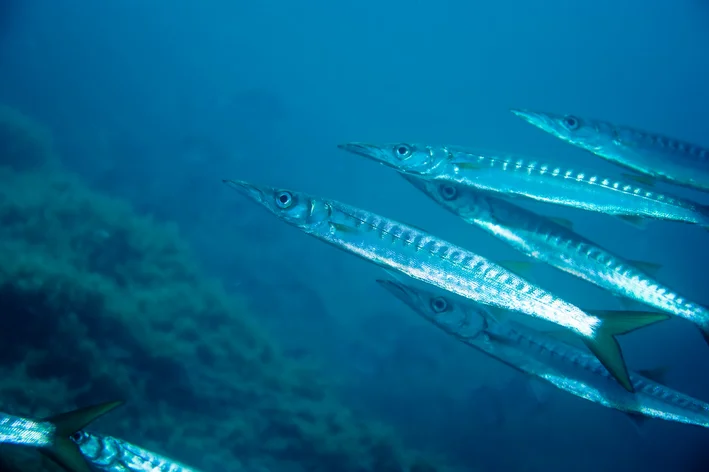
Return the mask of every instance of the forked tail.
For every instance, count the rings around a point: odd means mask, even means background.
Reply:
[[[615,336],[625,334],[646,326],[669,319],[669,315],[660,313],[639,311],[600,311],[588,310],[588,312],[596,316],[602,320],[601,326],[597,328],[595,336],[591,338],[584,338],[586,345],[616,380],[629,392],[634,392],[634,388],[631,382],[626,364],[623,358],[622,352]]]
[[[40,449],[41,452],[51,458],[69,472],[91,472],[90,468],[76,443],[70,438],[73,434],[84,429],[88,424],[122,404],[122,402],[115,401],[82,408],[44,419],[55,426],[55,434],[52,446]]]

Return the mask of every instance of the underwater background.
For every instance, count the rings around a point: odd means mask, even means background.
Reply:
[[[336,199],[422,228],[493,260],[524,259],[511,249],[441,209],[389,169],[336,149],[338,143],[352,141],[459,144],[548,157],[576,166],[609,169],[610,164],[536,130],[508,112],[513,106],[602,118],[708,145],[709,4],[702,1],[438,1],[173,1],[3,0],[0,4],[0,342],[0,411],[40,417],[101,401],[124,399],[127,404],[91,426],[207,471],[341,472],[708,470],[709,433],[696,427],[651,420],[639,429],[623,415],[550,388],[542,397],[531,392],[526,377],[441,333],[376,285],[383,271],[283,224],[221,183],[221,179],[241,179]],[[608,217],[525,203],[524,207],[573,220],[577,232],[628,258],[663,265],[658,278],[700,303],[708,304],[709,235],[698,226],[653,222],[644,231]],[[694,327],[675,319],[620,339],[631,369],[667,367],[669,386],[705,401],[709,401],[709,351]],[[598,288],[546,266],[534,268],[533,280],[580,307],[619,309],[619,301]],[[59,469],[33,452],[1,447],[0,471],[51,471]],[[709,203],[689,191],[672,191]]]

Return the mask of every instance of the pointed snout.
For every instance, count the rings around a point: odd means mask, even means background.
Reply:
[[[377,279],[376,282],[380,284],[384,288],[395,296],[401,300],[405,302],[410,303],[415,296],[414,292],[410,288],[403,284],[397,281],[389,279]]]
[[[243,195],[257,202],[262,202],[266,193],[269,189],[269,188],[252,184],[245,181],[223,179],[223,183],[234,189]]]
[[[518,117],[526,121],[531,122],[539,118],[536,113],[533,112],[529,110],[513,108],[509,111]]]
[[[338,148],[354,154],[355,154],[370,158],[375,158],[379,152],[378,148],[370,144],[354,142],[338,144]]]

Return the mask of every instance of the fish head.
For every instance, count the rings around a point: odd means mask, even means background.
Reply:
[[[416,287],[397,280],[385,279],[377,279],[378,283],[424,318],[446,332],[455,336],[468,339],[474,338],[486,330],[488,315],[481,306],[465,303],[457,299],[451,294],[441,294],[434,291]]]
[[[283,221],[299,228],[306,230],[321,222],[326,220],[327,216],[326,202],[304,193],[291,190],[262,185],[258,185],[243,181],[231,180],[223,180],[227,185],[264,207]]]
[[[401,174],[404,179],[438,203],[449,210],[465,219],[485,217],[491,213],[487,198],[479,191],[471,187],[443,180],[432,180],[405,174]]]
[[[572,115],[566,115],[519,109],[511,109],[512,113],[540,129],[564,141],[592,152],[599,149],[613,140],[614,133],[611,127],[600,122],[582,118]]]
[[[405,174],[423,176],[430,175],[451,158],[450,154],[445,148],[418,144],[399,143],[393,144],[373,144],[352,142],[338,145],[339,148],[375,161]]]
[[[86,457],[101,457],[105,448],[104,437],[99,435],[80,430],[73,433],[69,438],[79,449],[82,455]]]

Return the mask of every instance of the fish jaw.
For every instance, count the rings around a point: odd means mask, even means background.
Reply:
[[[509,111],[516,116],[548,133],[556,135],[557,133],[558,123],[561,116],[524,109],[514,109],[514,108]]]
[[[338,144],[338,148],[344,150],[353,154],[361,156],[391,168],[399,168],[393,157],[394,153],[387,149],[372,144],[353,142],[350,143]]]
[[[403,173],[419,176],[425,176],[430,174],[443,162],[448,158],[448,153],[439,154],[434,147],[415,144],[402,143],[378,144],[351,142],[338,145],[338,148],[374,161]]]
[[[267,194],[273,194],[275,188],[254,185],[245,181],[231,180],[224,179],[223,183],[236,190],[243,195],[256,202],[265,205]]]
[[[413,308],[417,307],[420,301],[420,297],[415,290],[414,290],[407,285],[391,279],[378,279],[375,281],[397,298],[406,304]]]

